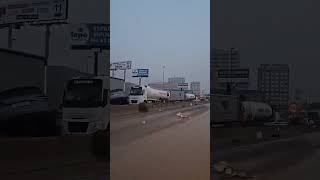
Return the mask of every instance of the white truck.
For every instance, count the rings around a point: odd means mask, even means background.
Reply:
[[[132,104],[139,104],[144,102],[149,103],[147,102],[151,102],[168,101],[170,97],[170,92],[167,91],[154,89],[149,86],[139,87],[141,86],[139,86],[131,87],[131,88],[129,96],[129,103]]]
[[[195,95],[190,93],[186,93],[185,96],[185,100],[188,100],[186,101],[191,100],[195,100],[196,98],[196,96]]]
[[[109,89],[109,78],[106,76],[94,76],[92,77],[80,77],[69,80],[66,85],[63,98],[62,113],[62,120],[63,134],[92,134],[98,131],[102,131],[106,130],[110,128],[110,120],[109,116],[110,112]]]
[[[275,112],[269,104],[261,102],[247,101],[239,101],[239,97],[235,96],[225,95],[218,95],[216,94],[211,96],[211,124],[225,124],[240,123],[244,125],[255,124],[260,124],[263,122],[269,122],[273,120],[275,116]]]

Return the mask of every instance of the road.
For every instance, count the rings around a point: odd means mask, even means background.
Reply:
[[[222,161],[230,163],[233,168],[243,170],[248,173],[255,176],[257,180],[266,180],[270,179],[277,180],[287,180],[285,179],[296,180],[300,179],[309,180],[320,179],[320,173],[318,173],[318,168],[320,165],[320,132],[312,132],[314,133],[309,133],[299,136],[267,142],[253,145],[249,145],[225,149],[212,149],[212,164]],[[212,169],[212,179],[217,180],[222,179],[221,176]]]
[[[90,145],[91,138],[87,136],[69,137],[23,138],[0,138],[1,149],[0,158],[0,180],[18,180],[22,179],[43,180],[43,179],[50,180],[107,180],[109,176],[109,162],[105,161],[93,156]]]
[[[160,179],[207,180],[210,176],[210,143],[209,136],[210,132],[209,121],[209,105],[200,105],[183,108],[161,111],[128,117],[120,118],[111,118],[111,180],[156,180]],[[180,112],[189,116],[189,118],[179,118],[175,115]]]

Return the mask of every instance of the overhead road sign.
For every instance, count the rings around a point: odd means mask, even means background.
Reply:
[[[110,24],[72,24],[71,27],[70,38],[71,36],[71,48],[74,49],[96,49],[94,48],[109,50],[110,48]]]
[[[149,69],[133,69],[132,72],[132,77],[149,77]]]
[[[178,87],[181,88],[188,88],[188,83],[178,83]]]
[[[111,63],[110,70],[126,70],[131,69],[131,66],[132,62],[130,61],[122,61],[124,62],[119,62]]]
[[[52,23],[56,21],[60,21],[68,19],[68,0],[7,0],[5,1],[0,1],[0,25],[5,25],[21,23],[32,23],[36,22],[40,23]]]

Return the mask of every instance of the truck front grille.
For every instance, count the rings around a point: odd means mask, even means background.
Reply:
[[[68,122],[68,126],[69,132],[74,133],[82,133],[87,132],[88,126],[89,123],[87,122]]]

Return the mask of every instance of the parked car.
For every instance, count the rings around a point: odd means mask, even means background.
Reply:
[[[113,105],[118,105],[129,104],[129,97],[125,92],[124,93],[122,89],[115,89],[117,90],[112,90],[111,92],[110,99],[110,103]]]
[[[50,133],[50,130],[47,128],[52,128],[53,132],[55,120],[53,112],[49,108],[48,99],[38,87],[19,87],[11,89],[0,92],[0,119],[1,127],[14,131],[18,133],[25,133],[25,131],[29,131],[30,135],[39,135],[43,133]]]

